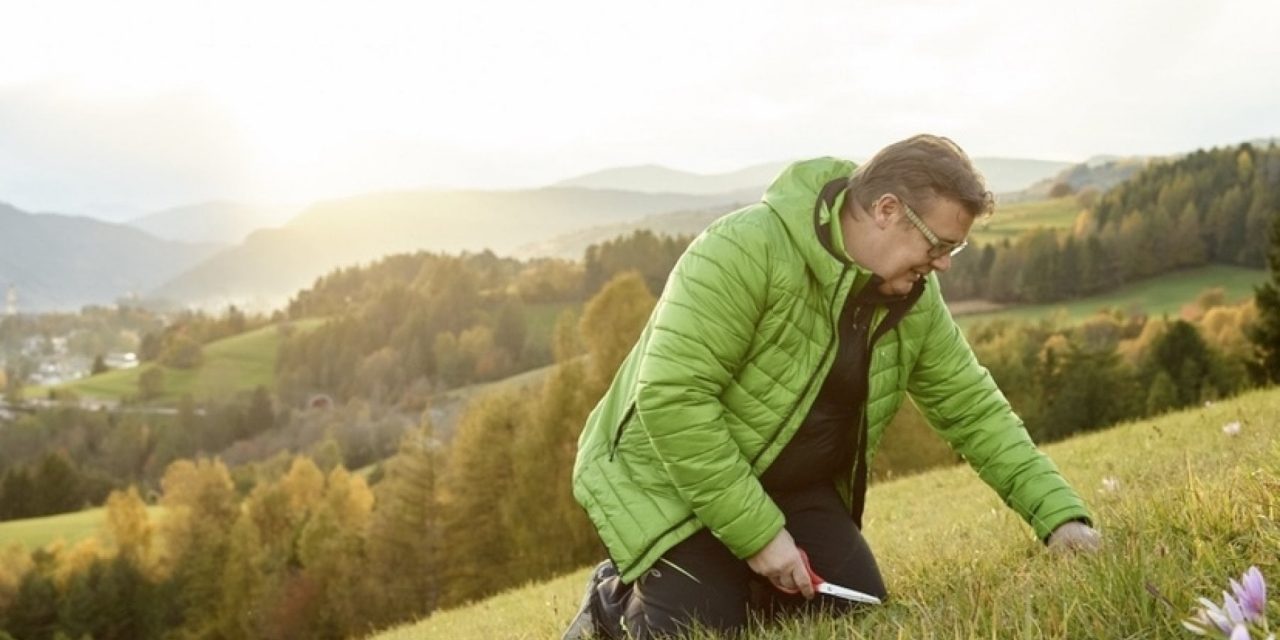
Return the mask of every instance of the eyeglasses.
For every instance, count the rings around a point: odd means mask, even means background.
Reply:
[[[945,256],[955,256],[968,246],[968,240],[957,242],[941,240],[923,221],[904,200],[899,197],[898,200],[902,203],[907,218],[926,238],[931,243],[931,248],[928,253],[929,257],[936,260]]]

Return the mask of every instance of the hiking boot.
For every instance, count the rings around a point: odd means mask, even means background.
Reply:
[[[599,601],[598,586],[603,580],[617,575],[617,569],[610,560],[605,560],[596,566],[588,580],[586,591],[578,611],[563,634],[561,640],[585,640],[598,637],[597,619],[599,615]]]

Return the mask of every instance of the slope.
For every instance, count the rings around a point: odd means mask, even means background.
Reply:
[[[189,393],[199,400],[250,390],[260,385],[270,388],[274,386],[276,356],[280,342],[281,325],[270,325],[259,329],[213,342],[204,346],[204,362],[193,370],[183,370],[164,367],[164,393],[155,401],[163,403],[172,402]],[[157,365],[145,364],[135,368],[112,371],[55,387],[80,396],[110,401],[120,401],[139,393],[138,379],[145,370]],[[317,318],[292,323],[294,330],[306,331],[325,321]],[[39,397],[47,394],[49,388],[33,387],[26,390],[28,397]]]
[[[981,637],[1058,638],[1187,637],[1178,620],[1189,614],[1197,596],[1217,594],[1228,578],[1255,563],[1274,581],[1280,574],[1280,427],[1275,423],[1280,390],[1273,387],[1215,404],[1079,437],[1044,447],[1089,504],[1106,539],[1105,549],[1093,557],[1065,558],[1046,553],[1025,524],[965,467],[953,467],[875,486],[869,491],[865,533],[876,552],[892,598],[883,608],[850,619],[800,619],[748,635],[749,639]],[[376,640],[556,637],[577,606],[586,570],[546,582],[526,586],[464,608],[439,613],[419,623],[375,635]],[[1236,420],[1242,424],[1238,436],[1227,436],[1221,427]]]

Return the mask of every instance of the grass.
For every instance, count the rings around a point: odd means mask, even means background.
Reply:
[[[11,521],[0,522],[0,548],[6,547],[15,542],[20,544],[29,550],[40,548],[59,540],[69,543],[74,543],[95,535],[105,521],[106,508],[96,508],[77,512]],[[160,511],[160,507],[147,507],[148,515],[154,521]]]
[[[1043,447],[1089,504],[1107,543],[1098,554],[1072,557],[1048,553],[1023,522],[966,467],[952,467],[877,485],[869,491],[865,533],[878,558],[891,596],[886,605],[856,616],[803,618],[751,631],[748,640],[830,638],[1187,638],[1179,620],[1191,613],[1196,596],[1216,596],[1229,578],[1256,564],[1275,586],[1280,581],[1280,426],[1277,422],[1280,388],[1251,392],[1233,400],[1140,421]],[[584,568],[569,575],[514,590],[464,608],[441,612],[418,623],[376,635],[377,640],[557,637],[576,607],[588,571]],[[1238,436],[1225,436],[1221,426],[1237,419],[1243,426]],[[1280,610],[1280,597],[1271,589],[1272,621]],[[1115,479],[1118,489],[1104,489],[1103,478]]]
[[[188,393],[198,400],[229,395],[259,386],[274,387],[276,361],[280,340],[278,325],[271,325],[207,344],[204,348],[204,362],[197,369],[185,370],[164,367],[164,392],[156,401],[162,403],[172,403]],[[138,379],[145,370],[157,366],[148,364],[133,368],[112,371],[54,387],[54,389],[70,391],[78,396],[118,401],[138,394]],[[316,318],[293,322],[295,330],[306,331],[322,324],[325,320]],[[43,397],[49,393],[50,387],[32,387],[26,390],[27,397]]]
[[[1011,240],[1024,231],[1038,227],[1071,228],[1081,209],[1074,196],[1060,198],[1025,202],[1000,206],[995,214],[987,220],[977,222],[971,233],[971,242],[977,245],[999,242],[1005,239]]]
[[[1036,320],[1061,312],[1070,321],[1081,321],[1102,308],[1118,308],[1125,311],[1140,310],[1148,315],[1177,314],[1182,306],[1192,301],[1205,290],[1217,287],[1223,287],[1228,302],[1233,303],[1253,296],[1253,287],[1266,281],[1267,271],[1222,265],[1212,265],[1199,268],[1174,272],[1128,285],[1104,294],[1064,303],[1041,305],[1019,305],[995,311],[957,316],[957,320],[962,327],[967,328],[977,323],[1000,319],[1017,320]]]

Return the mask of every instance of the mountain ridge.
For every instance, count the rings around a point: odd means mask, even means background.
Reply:
[[[570,187],[548,187],[539,189],[493,191],[471,190],[414,190],[381,192],[316,203],[279,228],[255,230],[241,243],[212,256],[152,290],[153,296],[190,304],[219,306],[231,302],[251,307],[276,305],[332,269],[407,251],[480,252],[511,253],[521,245],[592,226],[618,222],[666,211],[729,205],[733,196],[674,194],[651,194]]]
[[[16,288],[19,312],[75,309],[88,304],[109,304],[123,296],[148,290],[216,251],[217,245],[173,242],[161,239],[128,225],[107,222],[86,216],[26,212],[6,203],[0,203],[0,286]]]

